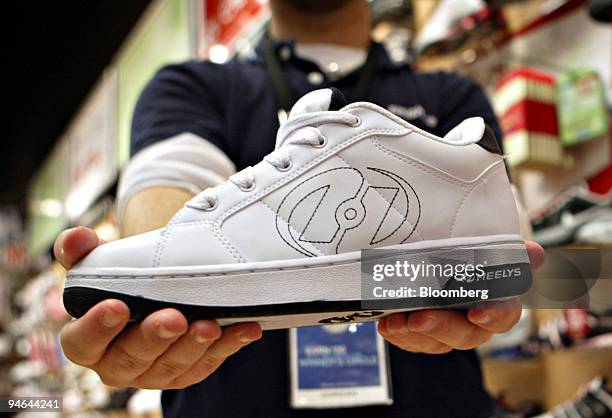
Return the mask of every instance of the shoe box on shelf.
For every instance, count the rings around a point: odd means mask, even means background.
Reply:
[[[572,330],[567,326],[556,326],[558,336],[560,343],[564,341],[565,347],[549,347],[533,357],[507,358],[483,358],[483,375],[486,387],[493,396],[502,396],[509,405],[516,406],[528,402],[540,403],[545,409],[554,408],[573,396],[581,386],[599,376],[606,378],[609,385],[612,380],[612,346],[606,345],[596,346],[590,342],[602,336],[580,339],[576,337],[574,342],[570,342],[571,338],[567,334]],[[554,309],[533,309],[534,325],[541,330],[549,328],[551,324],[559,324],[558,318],[566,318],[565,324],[576,321],[572,318],[579,314],[581,310],[570,310],[577,312],[573,315]]]
[[[507,73],[498,83],[494,96],[494,103],[504,134],[504,145],[508,163],[513,167],[539,169],[562,168],[570,168],[573,164],[573,157],[565,151],[559,139],[558,123],[557,119],[555,78],[552,74],[526,67],[521,67]]]
[[[602,348],[586,348],[579,347],[570,349],[552,352],[543,356],[546,382],[545,389],[545,406],[551,408],[563,402],[572,396],[583,383],[587,382],[600,375],[605,376],[609,382],[612,378],[612,347]]]
[[[563,72],[557,76],[557,105],[559,125],[559,134],[562,143],[567,146],[602,137],[608,130],[608,120],[603,83],[596,71],[589,69],[578,69]]]
[[[546,394],[545,387],[545,376],[543,362],[539,357],[534,358],[512,359],[485,358],[482,363],[483,376],[486,388],[494,397],[502,396],[509,405],[516,406],[524,402],[542,402],[545,398]]]
[[[598,376],[603,375],[610,381],[612,377],[612,347],[602,348],[591,348],[577,347],[548,353],[529,359],[510,360],[504,359],[484,359],[483,364],[483,374],[486,387],[494,396],[503,395],[505,400],[511,405],[516,406],[524,402],[539,402],[546,408],[552,408],[572,396],[581,385]]]

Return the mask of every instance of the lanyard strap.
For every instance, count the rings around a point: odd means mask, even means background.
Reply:
[[[369,95],[371,86],[372,86],[377,66],[377,57],[375,44],[372,42],[369,48],[365,63],[361,69],[352,100],[354,102],[367,100]]]
[[[271,79],[275,92],[279,115],[282,112],[286,113],[290,110],[294,103],[294,101],[284,74],[281,63],[276,52],[274,45],[271,39],[267,35],[263,41],[262,49],[264,62],[268,73]]]
[[[277,102],[279,119],[289,111],[297,99],[294,96],[291,91],[273,42],[270,38],[266,36],[262,44],[262,53],[265,64],[273,85]],[[352,101],[366,100],[374,78],[377,62],[376,45],[372,42],[368,51],[366,60],[360,71]]]

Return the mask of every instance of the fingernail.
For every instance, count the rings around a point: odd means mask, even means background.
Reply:
[[[118,325],[121,321],[122,320],[121,316],[117,314],[117,313],[110,309],[107,309],[104,313],[103,317],[102,318],[102,323],[105,327],[109,328],[113,328]]]
[[[176,337],[179,334],[175,332],[168,329],[161,324],[158,324],[157,329],[157,334],[160,338],[164,339],[168,339]]]
[[[195,330],[192,334],[195,341],[199,344],[203,344],[208,342],[209,340],[204,337],[201,335],[196,331]]]
[[[396,316],[392,316],[388,317],[387,322],[387,328],[390,333],[395,334],[399,333],[406,330],[406,323],[405,318],[401,315],[394,315]]]
[[[487,324],[491,322],[491,317],[489,314],[482,312],[478,313],[477,313],[475,319],[474,317],[474,322],[475,322],[479,324]]]
[[[427,332],[431,331],[435,328],[437,324],[437,320],[435,317],[431,316],[426,316],[422,323],[417,327],[417,330]]]
[[[245,343],[251,342],[257,339],[258,335],[258,333],[256,333],[251,330],[243,330],[237,334],[237,336],[240,342]]]

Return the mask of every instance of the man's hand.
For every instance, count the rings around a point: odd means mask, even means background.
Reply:
[[[75,363],[92,369],[97,372],[105,384],[120,387],[134,387],[152,389],[173,389],[186,387],[202,381],[218,368],[226,358],[250,343],[261,338],[261,327],[254,323],[244,323],[222,329],[214,320],[199,320],[189,323],[181,313],[174,309],[165,309],[152,313],[140,323],[126,326],[130,315],[128,306],[121,301],[109,299],[101,302],[93,307],[82,317],[67,324],[61,332],[61,342],[65,355]],[[101,243],[94,231],[83,227],[66,230],[57,238],[54,248],[55,256],[67,269]]]
[[[431,354],[444,354],[454,349],[465,350],[475,348],[489,340],[494,333],[502,333],[511,329],[519,320],[521,313],[521,304],[518,298],[505,301],[486,303],[465,313],[457,310],[436,310],[432,309],[406,313],[393,314],[380,320],[378,328],[380,333],[387,341],[407,351]],[[544,250],[536,243],[527,241],[526,245],[532,267],[537,268],[544,262]]]

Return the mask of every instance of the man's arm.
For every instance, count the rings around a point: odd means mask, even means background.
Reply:
[[[160,228],[166,225],[175,213],[193,196],[192,193],[184,189],[172,187],[152,187],[143,190],[135,195],[127,202],[121,224],[121,231],[123,237],[131,236]]]

